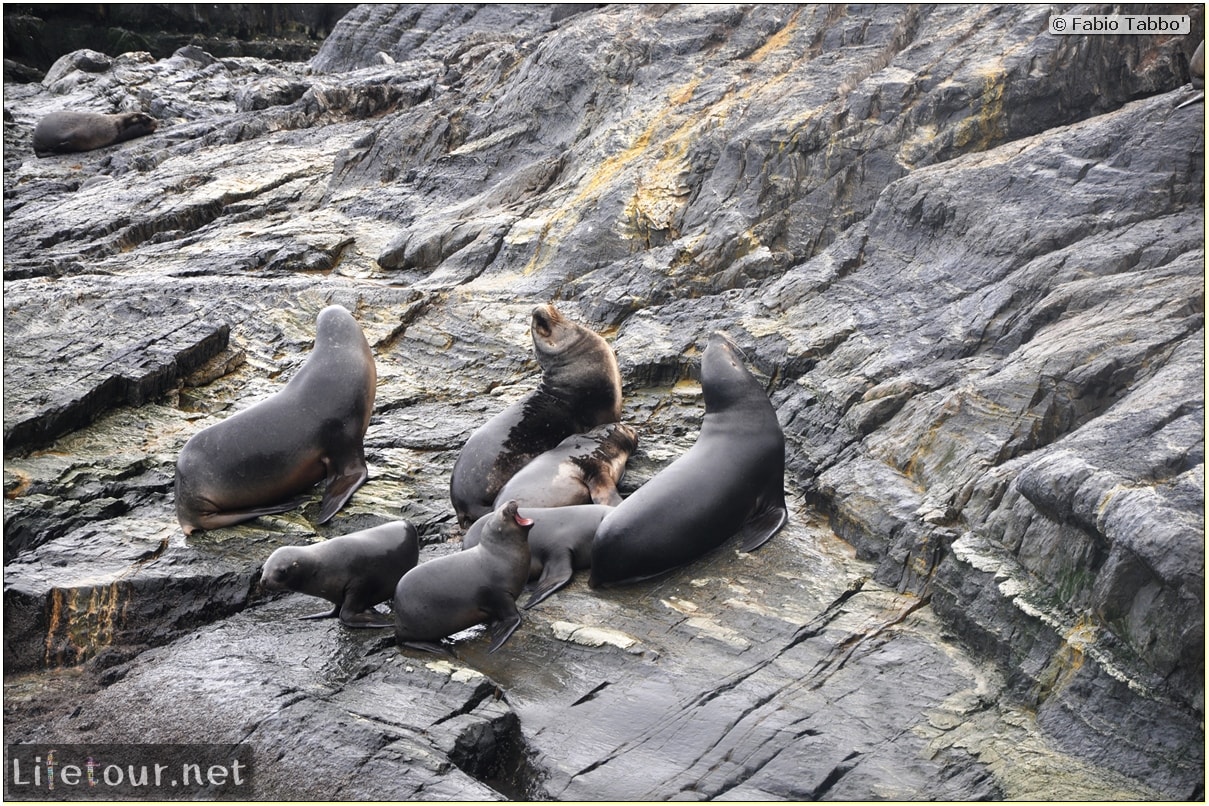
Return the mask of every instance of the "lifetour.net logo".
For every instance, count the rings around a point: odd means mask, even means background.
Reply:
[[[253,798],[252,775],[253,754],[250,745],[90,744],[11,744],[6,746],[5,771],[5,795],[8,800],[64,801],[81,800],[205,799],[248,800]]]

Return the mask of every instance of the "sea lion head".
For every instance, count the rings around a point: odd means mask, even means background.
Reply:
[[[340,305],[333,304],[326,307],[319,313],[316,322],[316,347],[329,344],[334,346],[347,343],[354,343],[358,337],[364,336],[360,327],[347,309]]]
[[[543,372],[543,384],[556,396],[575,403],[581,424],[585,430],[595,425],[620,420],[622,392],[620,375],[615,354],[608,342],[596,332],[566,318],[551,303],[534,309],[531,318],[531,330],[535,351]]]
[[[725,334],[718,330],[710,335],[701,365],[701,381],[706,412],[722,410],[742,401],[756,393],[763,395],[763,389],[745,366],[743,351]]]
[[[308,572],[309,565],[304,554],[296,546],[285,546],[277,549],[271,554],[264,564],[259,584],[264,591],[299,590],[299,582]]]
[[[158,128],[158,120],[150,115],[142,112],[133,112],[120,115],[118,120],[119,132],[123,140],[152,133]]]
[[[581,327],[568,320],[550,303],[534,309],[531,316],[531,334],[540,361],[545,356],[554,356],[565,352],[582,339]]]
[[[511,500],[495,510],[494,514],[486,525],[481,537],[482,543],[507,544],[518,544],[527,545],[529,531],[534,524],[533,520],[522,516],[519,512],[519,505],[517,501]]]

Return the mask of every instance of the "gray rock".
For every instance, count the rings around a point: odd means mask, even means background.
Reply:
[[[1049,7],[741,6],[360,6],[344,17],[310,65],[253,59],[120,56],[102,73],[73,69],[49,85],[5,85],[5,728],[15,741],[247,741],[261,759],[255,797],[302,799],[1196,799],[1204,797],[1204,120],[1183,101],[1187,43],[1158,36],[1055,37],[1045,32]],[[267,599],[251,585],[271,550],[407,517],[422,531],[422,560],[459,549],[447,485],[454,458],[472,430],[533,387],[527,312],[550,300],[613,343],[626,386],[623,419],[641,430],[621,492],[628,495],[694,443],[702,409],[696,372],[707,334],[725,329],[768,390],[786,436],[790,526],[751,556],[726,547],[665,578],[601,593],[579,579],[529,612],[505,648],[489,656],[481,630],[459,636],[456,660],[438,662],[329,624],[297,621],[314,606],[298,597]],[[307,356],[315,312],[333,301],[355,313],[376,355],[380,389],[365,444],[371,477],[330,525],[314,527],[320,490],[302,509],[186,541],[172,520],[171,466],[190,434],[271,393]],[[150,109],[163,123],[154,135],[67,160],[35,161],[28,136],[40,115],[61,107]]]

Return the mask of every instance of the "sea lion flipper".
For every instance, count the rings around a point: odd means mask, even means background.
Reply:
[[[486,599],[480,604],[485,612],[491,614],[492,622],[490,629],[492,641],[488,649],[488,653],[493,653],[505,643],[520,625],[521,617],[516,607],[515,598],[506,591],[501,589],[486,590]]]
[[[491,634],[493,639],[488,649],[488,653],[493,653],[503,645],[511,636],[520,625],[521,621],[521,617],[519,613],[514,611],[513,615],[504,618],[495,622],[491,629]]]
[[[364,484],[368,477],[368,470],[363,457],[358,457],[341,465],[331,463],[327,482],[321,504],[319,516],[317,523],[322,524],[331,519],[344,505],[358,488]],[[335,472],[338,467],[340,472]]]
[[[427,652],[452,657],[457,657],[445,643],[424,641],[402,641],[401,646]]]
[[[784,526],[788,519],[788,512],[783,503],[763,510],[754,517],[745,523],[739,534],[742,542],[740,550],[744,552],[750,552],[760,547],[772,537]]]
[[[300,617],[300,620],[316,620],[337,617],[340,613],[340,605],[335,605],[329,610],[328,610]]]
[[[570,552],[554,554],[544,564],[541,576],[530,597],[522,607],[528,610],[568,584],[573,577],[573,566]]]
[[[1201,92],[1178,105],[1175,109],[1178,110],[1197,103],[1205,101],[1205,93]]]
[[[340,623],[346,627],[355,629],[362,628],[385,628],[394,626],[394,620],[392,616],[388,616],[372,609],[361,611],[353,611],[347,607],[341,609],[339,616]]]
[[[241,510],[207,514],[198,519],[203,523],[195,528],[205,531],[239,524],[260,516],[279,514],[290,511],[299,507],[307,500],[307,496],[300,496],[285,502]],[[194,529],[190,529],[186,534],[191,534]]]
[[[597,477],[587,481],[587,484],[592,503],[614,507],[620,505],[622,499],[612,479]]]

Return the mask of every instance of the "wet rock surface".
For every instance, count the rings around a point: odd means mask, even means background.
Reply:
[[[309,65],[184,50],[170,57],[69,55],[39,84],[4,87],[5,728],[10,741],[248,742],[255,748],[257,797],[408,799],[1203,798],[1204,110],[1188,106],[1187,63],[1204,24],[1194,8],[1194,37],[1050,37],[1043,7],[758,7],[361,6],[346,15]],[[529,612],[507,645],[490,656],[482,630],[460,638],[455,660],[397,650],[389,637],[298,618],[322,604],[301,595],[266,597],[253,583],[270,551],[407,517],[421,530],[421,561],[461,548],[447,489],[452,463],[469,433],[536,384],[527,315],[548,301],[614,345],[625,385],[623,418],[641,431],[621,492],[628,494],[694,443],[702,409],[696,373],[707,334],[725,329],[768,389],[786,436],[790,526],[750,556],[728,546],[667,577],[615,590],[590,591],[585,574]],[[277,391],[307,357],[319,309],[344,304],[362,325],[377,360],[380,388],[365,444],[371,478],[329,525],[315,527],[320,491],[300,510],[185,539],[172,514],[172,465],[190,434]],[[28,139],[39,116],[59,108],[149,112],[162,120],[155,134],[96,152],[35,159]]]

